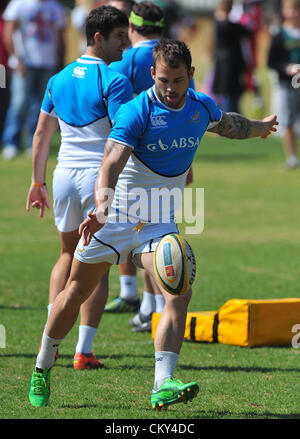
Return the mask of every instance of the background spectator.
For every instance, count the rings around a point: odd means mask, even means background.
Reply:
[[[63,31],[65,27],[65,17],[64,10],[58,1],[28,0],[11,0],[4,12],[4,41],[10,56],[10,64],[13,69],[11,85],[11,101],[7,112],[3,134],[3,159],[14,159],[21,149],[22,133],[25,122],[27,123],[28,135],[26,142],[26,151],[30,156],[33,136],[37,122],[44,91],[48,81],[53,74],[63,66],[64,52],[64,42]]]
[[[241,40],[241,45],[245,63],[245,89],[254,93],[256,99],[255,100],[256,104],[262,106],[261,94],[259,88],[259,84],[255,75],[255,70],[258,64],[258,55],[257,51],[258,47],[258,40],[263,23],[263,15],[262,0],[243,0],[240,4],[241,7],[239,12],[234,13],[235,8],[234,6],[230,15],[230,19],[239,23],[251,31],[248,36]]]
[[[6,85],[5,89],[0,87],[0,103],[1,101],[0,110],[0,139],[1,139],[7,110],[9,103],[9,88],[8,84],[9,78],[8,73],[9,75],[8,68],[8,53],[4,44],[3,37],[4,26],[3,13],[8,1],[3,1],[0,7],[0,65],[5,67],[6,72],[5,77]]]
[[[245,68],[246,68],[241,46],[241,42],[243,38],[249,36],[249,32],[245,27],[238,23],[234,23],[230,21],[229,17],[233,4],[233,0],[221,0],[215,14],[215,64],[214,79],[212,89],[213,93],[218,97],[218,101],[223,111],[230,112],[239,112],[239,101],[241,96],[245,89]]]
[[[282,26],[278,28],[278,32],[273,35],[270,48],[268,63],[269,67],[277,72],[279,77],[280,107],[280,122],[283,133],[284,144],[286,156],[286,164],[288,168],[296,168],[299,164],[299,160],[297,156],[297,138],[296,125],[299,120],[300,114],[300,103],[299,84],[295,75],[299,77],[300,65],[300,0],[282,0],[282,11],[283,21]]]

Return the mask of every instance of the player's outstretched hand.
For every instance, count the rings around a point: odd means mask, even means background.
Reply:
[[[27,212],[31,211],[30,210],[30,206],[34,208],[40,209],[40,213],[39,217],[41,218],[44,216],[44,212],[45,206],[49,209],[50,208],[49,201],[49,195],[46,186],[31,186],[29,190],[27,198],[26,207]]]
[[[276,126],[280,125],[279,124],[277,120],[277,116],[275,115],[271,115],[265,118],[264,118],[262,122],[264,123],[263,130],[264,131],[262,135],[259,137],[263,138],[267,138],[272,132],[277,132],[277,130]]]
[[[87,218],[80,224],[79,229],[79,234],[82,236],[83,240],[83,245],[86,246],[91,242],[92,236],[104,226],[104,221],[102,224],[98,221],[96,212],[91,212],[93,213],[89,213]]]

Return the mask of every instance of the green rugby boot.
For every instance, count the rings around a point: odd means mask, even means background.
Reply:
[[[172,378],[168,378],[163,384],[157,391],[152,393],[151,397],[151,401],[152,409],[160,411],[162,408],[167,410],[169,405],[182,402],[187,404],[187,401],[192,401],[194,397],[196,397],[199,391],[199,387],[196,382],[192,382],[185,384],[180,381],[180,380]]]
[[[104,309],[104,312],[115,313],[119,313],[138,312],[140,307],[140,300],[138,299],[131,301],[120,297],[116,297],[116,298],[106,305]]]
[[[30,384],[29,399],[33,407],[38,407],[47,406],[49,401],[50,393],[50,369],[45,369],[42,371],[37,370],[37,368],[34,368],[32,375]]]

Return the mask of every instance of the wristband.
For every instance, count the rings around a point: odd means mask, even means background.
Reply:
[[[46,186],[46,185],[45,181],[44,183],[35,182],[37,183],[32,183],[33,186],[37,187],[41,187]]]

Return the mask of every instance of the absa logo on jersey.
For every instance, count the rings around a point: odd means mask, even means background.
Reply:
[[[77,66],[73,71],[72,77],[73,76],[74,76],[78,78],[84,78],[86,72],[84,71],[87,70],[87,67],[83,67]]]
[[[160,115],[159,116],[155,116],[151,117],[151,123],[153,128],[157,128],[166,127],[168,126],[166,120],[165,122],[165,117],[167,116]]]
[[[187,137],[189,138],[184,138],[174,139],[170,145],[166,144],[160,139],[159,139],[157,143],[147,145],[147,149],[153,152],[170,150],[174,148],[180,149],[185,148],[196,148],[199,146],[200,142],[200,138],[198,137]]]

